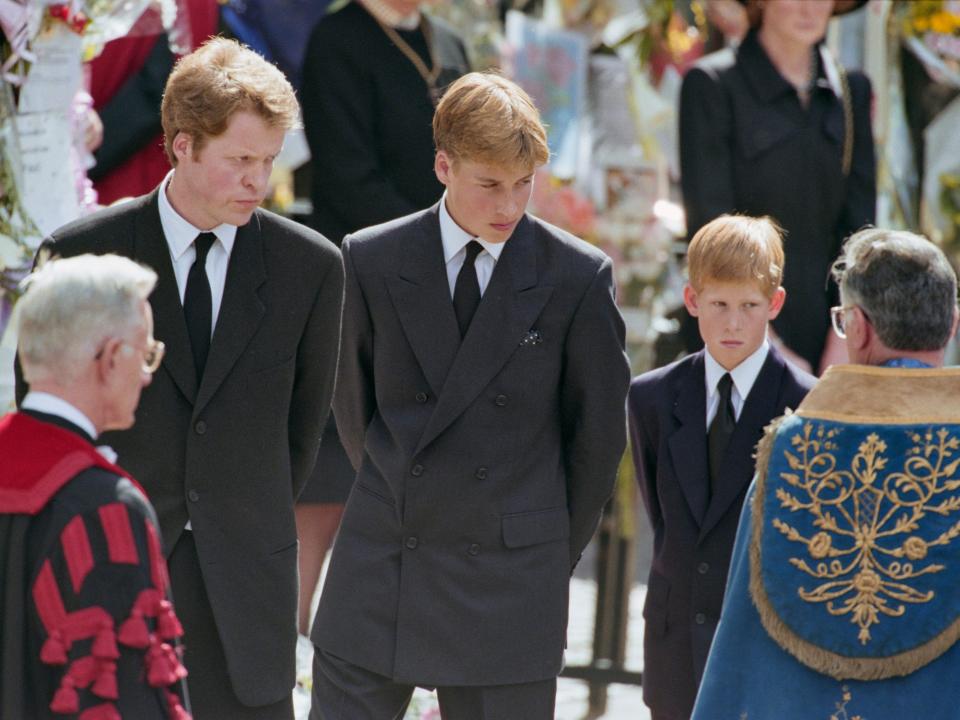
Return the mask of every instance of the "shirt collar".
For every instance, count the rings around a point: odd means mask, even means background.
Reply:
[[[401,14],[382,0],[359,0],[360,4],[377,20],[382,23],[391,27],[404,30],[413,30],[418,27],[420,20],[420,12],[418,11],[405,16]]]
[[[471,241],[476,239],[496,263],[506,243],[492,243],[472,235],[459,226],[446,209],[446,192],[440,202],[439,218],[441,235],[444,253],[444,262],[447,263]]]
[[[718,382],[725,373],[729,372],[739,395],[742,400],[746,399],[761,370],[769,352],[769,342],[765,339],[759,348],[746,358],[732,370],[728,371],[713,358],[709,351],[705,349],[705,371],[707,394],[708,399],[712,397],[716,391]]]
[[[769,102],[786,93],[795,92],[793,86],[780,74],[767,54],[759,40],[757,30],[751,30],[741,43],[737,51],[738,65],[749,81],[757,96],[765,102]],[[817,85],[829,88],[838,98],[842,97],[842,89],[837,62],[824,44],[820,43],[817,47],[819,58],[817,70]]]
[[[88,434],[95,441],[99,435],[93,423],[83,412],[67,401],[57,396],[45,392],[29,391],[20,404],[21,410],[29,410],[59,417],[72,423]]]
[[[167,196],[167,187],[176,170],[171,170],[164,179],[159,194],[159,211],[162,228],[174,260],[178,260],[192,244],[198,235],[204,231],[194,226],[175,210]],[[210,230],[222,244],[228,256],[231,254],[238,227],[224,223]]]
[[[881,365],[882,367],[899,368],[919,369],[926,368],[932,368],[933,366],[922,361],[911,358],[890,358]]]

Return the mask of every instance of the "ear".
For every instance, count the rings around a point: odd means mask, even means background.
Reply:
[[[117,365],[116,358],[121,349],[123,341],[117,338],[111,338],[106,341],[101,351],[96,359],[97,376],[101,383],[106,384],[111,383]]]
[[[684,286],[683,294],[684,304],[689,314],[693,317],[698,317],[699,308],[698,307],[698,297],[696,292],[689,283]]]
[[[958,322],[960,322],[960,309],[955,305],[953,313],[953,318],[950,336],[951,339],[956,335],[958,326]]]
[[[178,161],[178,163],[192,156],[193,145],[192,136],[184,132],[180,131],[176,135],[171,146],[174,154]]]
[[[448,185],[450,178],[450,174],[452,170],[453,161],[445,151],[439,150],[435,156],[435,163],[434,167],[435,173],[438,179],[444,186]]]
[[[872,338],[875,331],[860,307],[855,305],[849,312],[849,317],[854,318],[854,322],[848,322],[845,327],[847,339],[848,348],[859,350],[866,348],[872,341]]]
[[[786,294],[784,287],[778,287],[771,297],[769,302],[768,313],[768,320],[773,320],[779,315],[785,302]]]

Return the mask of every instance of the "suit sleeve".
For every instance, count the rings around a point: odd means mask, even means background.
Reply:
[[[631,388],[628,402],[629,412],[628,418],[631,450],[636,476],[643,501],[652,528],[656,529],[661,525],[663,519],[656,487],[657,447],[650,437],[648,413],[644,413],[642,393],[649,392],[649,388],[635,385]]]
[[[734,210],[732,145],[730,140],[731,126],[728,101],[718,81],[702,69],[693,67],[685,76],[681,90],[679,121],[679,142],[681,173],[681,184],[687,227],[687,235],[690,239],[700,227],[720,215]]]
[[[345,291],[343,323],[338,380],[334,400],[334,410],[341,441],[354,468],[358,470],[363,458],[366,430],[376,410],[376,402],[373,357],[373,329],[368,309],[353,260],[350,239],[346,238],[343,245],[343,253],[345,269]]]
[[[630,377],[629,365],[624,351],[625,325],[615,303],[611,261],[607,258],[599,268],[580,303],[569,329],[564,348],[564,372],[561,380],[560,401],[570,527],[571,566],[575,565],[594,532],[604,505],[611,495],[616,474],[626,443],[625,400]]]
[[[378,113],[372,99],[371,80],[364,75],[365,63],[354,54],[362,51],[362,42],[352,43],[345,38],[329,38],[321,21],[311,38],[305,58],[301,96],[305,132],[313,160],[313,203],[320,204],[335,201],[337,214],[347,228],[354,229],[376,224],[419,210],[405,199],[387,178],[377,154],[376,127]]]
[[[296,374],[292,391],[288,424],[289,430],[293,492],[295,499],[301,493],[314,468],[323,428],[329,415],[337,370],[343,291],[343,268],[340,254],[337,250],[335,256],[329,261],[309,315],[296,355]]]
[[[49,697],[37,698],[55,712],[73,717],[87,709],[97,717],[134,717],[145,720],[174,718],[183,709],[185,671],[174,648],[183,632],[169,599],[167,573],[153,513],[143,498],[126,480],[120,482],[128,491],[118,493],[118,499],[63,516],[65,522],[56,524],[39,556],[30,586],[31,618],[40,644],[39,672],[43,679],[39,685],[49,691]]]

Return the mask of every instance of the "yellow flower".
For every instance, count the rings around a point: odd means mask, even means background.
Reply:
[[[829,534],[821,531],[814,535],[809,542],[809,551],[812,557],[816,559],[820,559],[824,558],[829,554],[831,547],[831,538]]]

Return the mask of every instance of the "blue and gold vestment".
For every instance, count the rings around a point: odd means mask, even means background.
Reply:
[[[694,711],[693,720],[900,720],[904,718],[960,718],[960,651],[956,642],[960,632],[960,369],[900,369],[852,366],[832,367],[794,413],[773,423],[758,447],[757,474],[741,518],[723,610]]]

